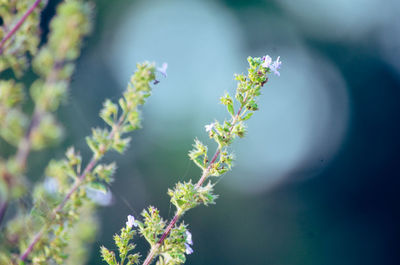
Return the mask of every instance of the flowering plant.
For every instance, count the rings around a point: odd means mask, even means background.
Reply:
[[[72,147],[67,149],[64,159],[49,161],[44,173],[45,177],[31,188],[26,177],[28,165],[27,158],[31,152],[43,149],[58,142],[64,132],[54,113],[66,99],[70,79],[74,69],[74,61],[80,54],[83,39],[90,32],[93,7],[90,3],[78,0],[66,0],[58,6],[56,15],[50,25],[50,31],[47,42],[39,48],[39,15],[46,1],[0,1],[0,15],[5,22],[0,28],[0,70],[13,69],[16,79],[0,80],[0,137],[16,151],[0,159],[0,225],[11,204],[17,208],[8,219],[4,229],[0,233],[0,264],[84,264],[86,255],[85,246],[93,240],[97,224],[94,214],[96,206],[90,195],[91,191],[105,192],[112,181],[116,163],[102,163],[103,157],[111,150],[123,153],[128,146],[130,139],[128,133],[140,128],[141,118],[139,108],[151,94],[151,86],[160,82],[156,78],[157,72],[167,78],[167,63],[158,68],[154,63],[145,62],[138,65],[118,103],[106,99],[99,115],[108,126],[101,128],[94,128],[85,141],[93,154],[86,164],[79,151]],[[229,117],[223,121],[215,121],[204,127],[208,136],[216,142],[216,151],[211,157],[208,151],[208,147],[196,138],[188,157],[203,171],[198,181],[190,180],[178,183],[167,192],[176,208],[174,217],[169,221],[162,218],[157,208],[150,206],[142,212],[141,218],[128,215],[125,225],[114,238],[118,254],[101,246],[101,256],[109,265],[140,264],[141,254],[134,253],[135,245],[133,241],[138,234],[150,244],[150,250],[142,264],[147,265],[156,260],[158,265],[169,264],[184,264],[187,255],[193,253],[193,240],[187,224],[180,221],[185,213],[196,206],[214,204],[217,197],[214,193],[215,179],[231,169],[234,158],[229,147],[237,137],[243,138],[246,133],[245,123],[258,108],[257,100],[271,72],[279,76],[280,58],[274,61],[268,55],[261,58],[248,58],[249,68],[247,73],[234,76],[238,83],[234,98],[227,93],[219,100],[226,106]],[[30,97],[35,106],[31,115],[25,111],[26,97],[22,83],[18,79],[28,69],[29,63],[38,77],[29,86]],[[27,208],[16,203],[23,198],[31,198],[32,206]],[[9,10],[14,10],[21,16],[13,17]]]
[[[229,119],[222,122],[216,121],[204,126],[207,133],[216,143],[217,147],[213,156],[209,159],[208,147],[195,138],[194,148],[189,153],[190,158],[203,172],[196,184],[190,180],[186,182],[178,182],[174,188],[168,190],[168,194],[171,198],[171,202],[176,208],[175,216],[168,222],[160,217],[158,210],[152,206],[142,212],[143,222],[135,220],[133,216],[128,215],[128,220],[120,235],[115,235],[114,239],[119,251],[120,261],[118,262],[113,251],[109,251],[105,246],[101,247],[101,253],[104,260],[110,265],[123,265],[128,252],[134,249],[134,245],[130,242],[136,233],[130,233],[135,225],[140,234],[150,243],[150,250],[142,265],[148,265],[157,257],[157,265],[178,264],[183,264],[186,260],[185,254],[193,253],[192,244],[192,236],[183,222],[178,224],[182,216],[189,210],[199,205],[214,204],[218,196],[213,193],[213,189],[216,183],[211,177],[219,177],[231,169],[234,157],[229,151],[229,147],[236,137],[245,137],[246,129],[244,122],[248,120],[258,108],[257,100],[261,93],[261,89],[268,82],[268,75],[272,72],[279,76],[279,69],[281,65],[280,58],[273,62],[269,55],[260,58],[248,57],[249,67],[247,75],[242,74],[234,76],[238,83],[234,99],[227,93],[220,99],[221,104],[225,105],[229,114]],[[128,254],[128,264],[139,264],[140,253]]]

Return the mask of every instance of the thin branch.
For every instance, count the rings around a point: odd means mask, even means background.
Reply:
[[[82,173],[77,180],[65,196],[61,203],[54,209],[50,220],[47,224],[43,226],[41,230],[36,234],[27,248],[20,256],[20,261],[25,261],[28,256],[32,251],[34,247],[39,241],[40,239],[47,230],[50,224],[55,220],[56,216],[64,207],[71,197],[74,192],[81,186],[85,179],[88,173],[94,168],[101,158],[93,156],[89,163],[87,165]],[[126,114],[123,114],[119,119],[117,124],[113,127],[108,137],[109,140],[111,140],[119,129],[123,123],[126,117]]]
[[[15,158],[17,166],[24,173],[26,166],[28,157],[31,150],[32,144],[32,138],[31,140],[32,133],[40,124],[44,116],[45,112],[36,105],[35,106],[34,111],[28,127],[23,138],[20,141],[16,153]],[[46,84],[51,84],[57,81],[57,77],[59,72],[62,66],[62,63],[56,61],[53,69],[49,76],[46,80]],[[8,173],[7,189],[11,189],[12,185],[11,180],[15,175]],[[3,215],[4,215],[8,207],[5,207]],[[2,220],[0,219],[0,225]]]
[[[22,261],[26,261],[25,260],[32,251],[37,242],[38,242],[44,233],[47,229],[47,226],[44,226],[35,236],[33,240],[31,242],[28,247],[25,251],[20,257],[21,262]]]
[[[219,155],[221,151],[221,148],[218,148],[211,161],[209,165],[205,171],[203,173],[200,179],[197,183],[195,187],[196,187],[196,189],[202,186],[202,185],[208,176],[209,171],[211,168],[211,167],[215,162]],[[246,96],[243,101],[244,103],[239,109],[237,113],[233,119],[231,128],[228,135],[230,135],[234,127],[234,126],[238,119],[240,115],[244,105],[246,104],[247,99],[248,95],[246,93]]]
[[[202,185],[206,179],[209,175],[208,175],[210,170],[212,166],[215,162],[219,155],[222,149],[218,148],[213,157],[211,161],[210,162],[209,166],[207,168],[203,173],[201,177],[197,183],[196,184],[195,188],[197,189],[202,186]]]
[[[8,207],[8,199],[4,199],[6,200],[1,204],[0,209],[0,226],[5,215],[5,213]]]
[[[44,117],[45,113],[41,108],[35,105],[34,111],[29,125],[23,139],[20,141],[16,155],[16,161],[20,168],[25,169],[28,156],[32,146],[31,136],[33,131],[39,126],[41,122]],[[47,78],[45,85],[50,85],[58,81],[58,75],[63,65],[64,62],[56,61],[51,72]]]
[[[22,17],[11,30],[6,35],[1,41],[0,44],[0,53],[1,55],[3,51],[3,47],[7,40],[11,38],[19,28],[20,28],[27,18],[34,10],[40,3],[43,0],[36,0],[33,4],[26,12]]]
[[[25,134],[23,139],[20,141],[16,155],[16,161],[20,169],[25,169],[26,165],[27,158],[29,154],[32,145],[31,140],[31,134],[34,129],[39,125],[43,117],[43,114],[36,106],[33,115],[31,121]],[[36,0],[23,16],[11,30],[11,31],[7,33],[0,43],[0,55],[3,51],[3,47],[6,41],[13,36],[18,29],[20,28],[27,18],[34,10],[38,6],[42,0]],[[54,77],[58,72],[58,67],[55,67],[51,77]],[[48,79],[48,82],[52,82],[53,80]]]
[[[9,196],[9,188],[12,184],[12,175],[11,175],[6,171],[4,172],[3,172],[2,176],[1,176],[7,187],[7,190],[4,192],[6,193],[4,196],[4,201],[0,207],[0,226],[2,222],[7,211],[10,199]]]
[[[171,231],[174,226],[178,221],[182,215],[182,213],[178,211],[168,225],[158,242],[152,248],[142,265],[148,265],[151,263],[155,256],[158,250]],[[198,182],[196,183],[195,188],[197,189],[201,187],[209,175],[209,173],[212,167],[216,161],[222,149],[220,146],[216,151],[214,155],[207,168],[204,170],[202,175]],[[244,100],[244,103],[239,109],[232,121],[232,124],[230,128],[229,134],[231,134],[232,130],[240,115],[244,105],[246,105],[247,98],[247,94]]]
[[[26,167],[26,164],[29,153],[31,149],[32,144],[31,137],[32,133],[40,123],[43,118],[43,112],[38,109],[40,108],[36,107],[35,106],[34,112],[32,116],[31,121],[23,138],[20,142],[16,153],[16,162],[23,171]]]

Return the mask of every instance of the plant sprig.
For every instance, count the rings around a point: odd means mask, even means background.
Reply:
[[[269,74],[273,73],[279,76],[279,69],[281,65],[279,57],[274,62],[268,55],[261,58],[248,58],[249,67],[247,75],[242,74],[234,76],[238,83],[234,99],[228,93],[221,97],[221,103],[226,106],[230,118],[222,122],[216,121],[204,127],[208,134],[217,144],[217,148],[210,161],[208,154],[208,147],[195,138],[194,148],[189,153],[190,158],[202,171],[202,175],[195,185],[191,180],[184,182],[178,182],[173,189],[168,189],[168,194],[171,198],[171,202],[176,208],[175,216],[167,223],[161,218],[157,209],[153,207],[143,211],[144,222],[136,221],[139,233],[150,243],[150,250],[142,264],[147,265],[151,264],[154,259],[158,257],[157,265],[183,264],[186,260],[185,254],[191,254],[194,250],[189,246],[193,243],[190,232],[187,230],[187,226],[182,223],[178,225],[180,218],[189,210],[201,204],[205,205],[214,204],[217,197],[212,191],[216,183],[208,179],[212,177],[218,177],[229,171],[232,167],[234,157],[229,151],[229,147],[236,137],[244,137],[246,133],[245,122],[258,110],[257,99],[261,94],[263,86],[267,83]],[[101,254],[104,260],[110,265],[125,265],[124,260],[118,262],[113,251],[101,246]],[[127,237],[125,241],[130,242],[133,237]],[[140,264],[136,260],[135,262],[126,264]]]
[[[51,29],[48,42],[41,48],[38,54],[33,60],[33,69],[40,77],[32,83],[30,90],[31,96],[35,104],[33,112],[30,118],[22,111],[22,101],[26,96],[23,92],[22,85],[10,80],[0,82],[0,99],[5,101],[0,107],[0,121],[3,125],[0,131],[0,136],[10,144],[17,147],[16,154],[5,162],[1,173],[5,180],[7,175],[9,180],[5,182],[8,191],[7,200],[17,199],[24,195],[26,190],[24,176],[27,160],[31,150],[40,150],[53,144],[61,138],[63,131],[53,114],[58,108],[61,102],[66,98],[68,85],[74,68],[74,60],[79,56],[83,38],[90,32],[91,26],[90,20],[92,8],[89,4],[73,0],[61,4],[58,8],[57,15],[50,24]]]
[[[7,1],[0,3],[0,17],[2,18],[3,22],[0,28],[0,72],[8,68],[12,68],[15,74],[20,77],[26,69],[28,64],[28,59],[25,53],[28,52],[32,55],[36,54],[38,45],[40,40],[39,28],[40,16],[40,12],[48,1],[42,0],[35,0],[33,3],[29,0],[20,0],[18,1]]]
[[[102,109],[99,114],[110,127],[110,129],[93,129],[92,136],[85,138],[93,154],[92,158],[88,163],[82,172],[80,171],[82,159],[78,153],[72,148],[66,152],[67,159],[57,162],[51,162],[48,169],[48,178],[54,179],[57,184],[58,197],[63,196],[59,203],[45,217],[44,224],[41,229],[33,238],[27,247],[20,256],[20,260],[25,261],[34,249],[34,248],[53,225],[57,224],[60,226],[70,226],[77,220],[77,212],[81,204],[87,200],[86,189],[88,187],[97,189],[101,191],[107,190],[103,184],[112,182],[112,174],[115,170],[115,164],[103,164],[97,165],[103,156],[112,149],[120,153],[124,152],[128,145],[130,138],[123,136],[127,133],[140,128],[140,116],[138,107],[144,103],[146,98],[150,95],[151,89],[150,85],[155,79],[155,65],[146,62],[146,63],[136,65],[138,69],[133,75],[123,96],[119,101],[119,106],[109,100],[105,101]],[[32,259],[38,264],[45,262],[52,256],[47,255],[36,248],[36,252]],[[121,113],[117,114],[120,108]],[[62,224],[59,223],[63,220]]]
[[[56,15],[51,21],[48,41],[39,48],[40,36],[40,14],[46,4],[47,0],[26,0],[12,1],[0,0],[0,16],[2,20],[0,27],[0,72],[6,69],[12,69],[16,80],[0,80],[0,137],[16,149],[15,153],[0,159],[0,226],[9,206],[28,196],[29,185],[26,178],[28,158],[32,151],[44,149],[60,140],[64,130],[57,121],[55,113],[66,97],[69,84],[84,38],[90,33],[93,6],[88,1],[76,0],[64,0],[58,6]],[[94,237],[97,224],[94,215],[95,203],[91,200],[90,192],[106,193],[116,170],[116,163],[101,163],[102,158],[111,150],[123,153],[131,140],[126,134],[139,128],[141,119],[138,107],[144,103],[151,91],[150,84],[160,82],[154,78],[156,70],[166,77],[166,62],[159,68],[147,62],[137,65],[138,69],[133,75],[124,94],[117,103],[108,100],[104,101],[100,116],[109,127],[103,128],[94,128],[86,141],[92,153],[91,159],[85,164],[79,152],[72,147],[67,150],[63,160],[51,160],[46,168],[44,180],[33,187],[31,194],[33,207],[28,210],[18,206],[14,219],[9,220],[1,236],[0,253],[0,264],[24,265],[67,264],[84,264],[85,247]],[[118,251],[118,255],[102,246],[101,255],[109,265],[129,265],[140,264],[141,253],[135,253],[134,239],[139,235],[148,241],[150,249],[142,264],[148,265],[155,261],[157,265],[185,264],[187,255],[191,254],[193,242],[187,224],[180,221],[185,213],[196,206],[214,204],[218,196],[214,193],[215,179],[231,170],[235,158],[230,149],[233,140],[246,136],[246,122],[258,108],[257,100],[271,73],[279,76],[280,61],[279,57],[274,61],[268,55],[261,58],[248,58],[249,68],[247,73],[234,76],[238,83],[234,97],[227,93],[219,99],[228,111],[228,118],[222,121],[215,121],[205,126],[208,136],[216,142],[215,152],[211,157],[208,147],[196,138],[188,157],[203,171],[198,181],[191,180],[179,182],[167,192],[176,209],[174,217],[170,220],[163,219],[157,208],[151,206],[142,211],[140,221],[129,215],[126,224],[114,238]],[[26,113],[24,86],[18,80],[31,65],[38,78],[30,85],[29,93],[34,105],[32,113]],[[73,245],[80,249],[78,254]]]

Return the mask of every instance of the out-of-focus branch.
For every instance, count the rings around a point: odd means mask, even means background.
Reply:
[[[43,0],[36,0],[32,5],[21,18],[16,24],[6,35],[1,41],[0,44],[0,55],[1,55],[3,51],[3,47],[6,42],[15,34],[25,21],[28,17],[40,3]]]

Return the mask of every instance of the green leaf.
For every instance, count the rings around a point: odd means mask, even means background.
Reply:
[[[128,145],[130,141],[130,138],[129,137],[122,139],[118,139],[116,142],[115,140],[112,146],[113,149],[120,153],[123,153]]]
[[[136,127],[129,123],[130,124],[127,124],[122,127],[122,131],[123,133],[127,133],[135,130],[137,127]]]
[[[104,184],[97,182],[90,182],[89,184],[88,182],[88,187],[101,192],[105,194],[107,193],[107,188]]]
[[[234,116],[235,115],[234,112],[233,104],[228,104],[227,107],[228,110],[231,115]]]
[[[86,137],[86,141],[89,147],[92,151],[92,152],[96,154],[97,152],[98,154],[98,146],[95,141],[94,141],[92,137]]]
[[[248,120],[254,113],[249,113],[245,115],[242,119],[244,121]]]
[[[127,113],[128,111],[127,105],[125,100],[122,98],[119,99],[119,104],[121,108],[123,111],[123,112]]]

